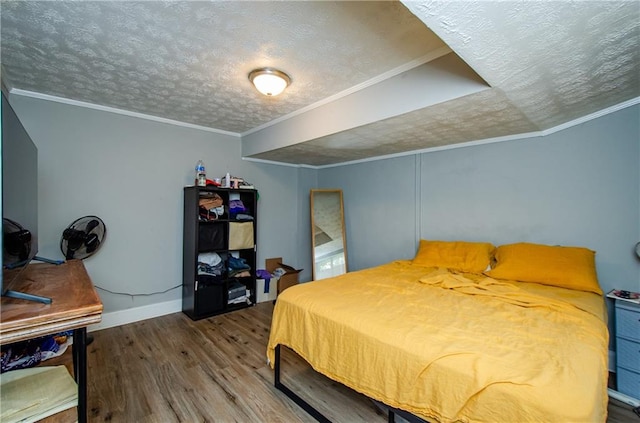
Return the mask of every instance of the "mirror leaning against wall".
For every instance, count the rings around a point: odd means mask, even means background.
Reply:
[[[313,189],[310,193],[311,225],[312,235],[313,281],[340,275],[347,272],[347,257],[342,189]]]

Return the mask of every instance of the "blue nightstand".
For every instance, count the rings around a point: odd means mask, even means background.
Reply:
[[[615,301],[615,314],[616,342],[617,348],[616,357],[617,391],[634,398],[640,399],[640,305],[619,299]]]

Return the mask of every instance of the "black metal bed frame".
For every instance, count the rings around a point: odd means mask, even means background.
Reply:
[[[305,400],[303,399],[282,383],[280,377],[280,362],[281,346],[279,343],[275,348],[274,379],[274,386],[292,400],[305,411],[319,422],[322,423],[332,423],[330,420]],[[406,411],[395,408],[384,404],[388,409],[388,423],[394,423],[396,414],[411,423],[429,423],[424,420]]]

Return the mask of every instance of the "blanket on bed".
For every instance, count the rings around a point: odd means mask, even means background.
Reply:
[[[494,280],[480,275],[454,274],[442,269],[414,266],[408,261],[399,261],[378,267],[292,287],[280,295],[275,306],[267,355],[273,366],[275,345],[281,344],[290,347],[311,364],[315,370],[370,397],[427,419],[443,422],[605,421],[607,406],[606,390],[608,334],[605,319],[604,301],[600,295],[535,284]]]

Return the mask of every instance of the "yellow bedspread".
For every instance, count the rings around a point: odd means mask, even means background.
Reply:
[[[448,422],[572,422],[605,421],[607,409],[607,360],[608,336],[603,298],[599,295],[530,283],[498,281],[478,275],[451,274],[445,270],[412,266],[410,261],[398,261],[378,267],[289,288],[278,297],[274,312],[267,355],[273,367],[276,345],[280,344],[290,347],[311,364],[315,370],[368,396],[431,421]]]

